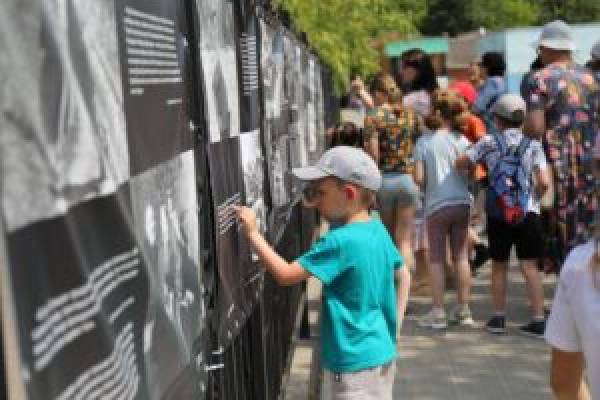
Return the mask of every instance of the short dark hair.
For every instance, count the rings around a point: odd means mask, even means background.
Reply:
[[[438,89],[438,85],[434,68],[430,56],[421,49],[414,48],[404,52],[401,57],[402,65],[405,66],[409,66],[415,68],[417,72],[417,76],[415,79],[405,90],[410,91],[425,90],[431,93],[437,89]]]
[[[591,59],[584,65],[593,72],[597,72],[600,71],[600,60],[596,59]]]
[[[518,128],[522,127],[525,121],[525,114],[520,111],[519,110],[519,114],[516,119],[510,119],[504,118],[498,115],[495,115],[495,116],[505,128],[509,129]]]
[[[505,62],[504,57],[502,53],[496,52],[487,52],[482,55],[481,66],[487,69],[487,76],[502,76],[505,74],[506,66]]]

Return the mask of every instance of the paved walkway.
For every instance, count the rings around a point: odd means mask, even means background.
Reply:
[[[539,400],[552,398],[548,382],[550,354],[548,346],[541,340],[523,336],[518,333],[518,326],[529,320],[525,284],[517,267],[511,269],[507,312],[508,334],[499,336],[490,334],[481,329],[491,312],[491,307],[488,288],[489,269],[484,269],[474,281],[472,311],[479,326],[474,329],[452,328],[442,334],[418,327],[415,316],[408,316],[403,327],[403,336],[400,345],[401,358],[398,363],[398,370],[393,398],[418,400],[441,399],[466,400],[470,399],[503,400],[516,399]],[[427,311],[430,303],[428,298],[413,298],[411,304],[417,316]],[[546,299],[551,299],[555,280],[549,277],[545,283]],[[455,302],[452,291],[448,296],[449,310]]]
[[[447,399],[474,400],[511,400],[515,399],[540,400],[552,398],[548,382],[550,352],[544,341],[523,336],[518,333],[518,326],[528,321],[528,312],[525,285],[518,268],[513,266],[509,275],[510,282],[507,315],[509,333],[501,336],[492,335],[484,331],[482,327],[491,311],[488,288],[489,268],[484,268],[474,281],[472,309],[478,326],[473,329],[453,328],[441,333],[423,329],[417,326],[417,317],[428,310],[430,302],[427,297],[413,297],[410,303],[415,315],[407,316],[403,329],[394,395],[394,399],[431,400]],[[285,398],[289,400],[314,399],[314,394],[309,394],[310,371],[315,359],[311,347],[318,342],[316,336],[314,340],[298,342]],[[311,323],[318,318],[314,301],[318,298],[319,285],[311,285]],[[545,284],[547,302],[551,298],[555,279],[547,278]],[[447,297],[449,310],[454,303],[454,292],[450,291]],[[312,388],[318,387],[312,379]]]

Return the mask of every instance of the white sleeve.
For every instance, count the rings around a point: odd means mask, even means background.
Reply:
[[[539,170],[543,170],[547,168],[547,162],[542,145],[539,141],[535,140],[532,144],[533,144],[532,149],[532,158],[533,158],[532,162],[533,166],[538,168]]]
[[[486,152],[492,145],[492,139],[491,135],[486,135],[480,140],[478,142],[471,146],[466,150],[466,154],[472,163],[477,163],[485,160],[483,159]]]
[[[568,352],[580,352],[582,349],[580,339],[573,316],[574,311],[571,306],[569,299],[568,280],[569,274],[567,270],[568,265],[565,265],[560,279],[552,306],[551,314],[548,319],[545,334],[545,338],[548,344],[557,349]]]

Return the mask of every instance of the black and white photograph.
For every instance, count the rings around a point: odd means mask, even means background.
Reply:
[[[262,234],[266,233],[267,224],[267,215],[266,204],[264,198],[264,170],[265,166],[260,139],[260,131],[256,130],[249,133],[245,133],[240,136],[240,150],[242,167],[244,178],[246,205],[252,208],[256,214],[258,226]]]
[[[288,37],[284,50],[286,67],[286,85],[288,89],[289,101],[289,111],[290,115],[289,124],[289,130],[291,137],[289,141],[290,155],[293,168],[307,165],[306,138],[306,106],[304,98],[303,52],[303,48],[294,40]]]
[[[311,163],[316,162],[325,149],[325,111],[322,72],[320,63],[316,62],[314,75],[315,79],[315,99],[317,136],[317,147],[315,153],[312,154]]]
[[[305,79],[304,83],[305,91],[306,113],[306,144],[308,153],[313,154],[317,149],[317,132],[316,109],[316,87],[315,60],[313,56],[308,56],[307,63],[304,64],[305,68]]]
[[[125,185],[115,194],[82,202],[70,208],[67,214],[38,221],[7,235],[7,246],[11,283],[15,299],[15,312],[19,338],[21,370],[28,399],[50,399],[97,398],[110,390],[117,399],[148,399],[143,347],[143,342],[149,286],[146,266],[130,222],[129,188]]]
[[[8,232],[14,230],[40,219],[63,214],[71,207],[81,201],[112,193],[129,178],[129,161],[125,122],[114,3],[93,0],[70,1],[5,0],[0,5],[0,51],[3,55],[0,60],[0,106],[3,111],[0,140],[0,184],[11,190],[3,190],[2,211]],[[28,195],[32,187],[36,187],[36,196]]]
[[[194,155],[192,150],[131,179],[132,206],[136,230],[142,253],[149,270],[151,294],[148,307],[144,339],[145,358],[151,393],[164,393],[169,386],[192,360],[194,342],[200,338],[206,323],[206,316],[202,294],[202,280],[199,256],[199,230],[197,214],[197,198],[195,187]]]
[[[263,22],[261,26],[262,37],[261,48],[261,67],[263,82],[263,89],[265,105],[264,116],[264,134],[265,138],[267,163],[271,189],[271,199],[274,207],[279,208],[285,206],[289,203],[289,176],[290,168],[287,147],[289,138],[288,111],[288,104],[286,96],[285,79],[284,45],[285,39],[281,29],[276,29]]]
[[[240,113],[238,79],[238,67],[236,55],[236,48],[234,20],[234,6],[232,0],[197,0],[196,4],[199,14],[199,34],[200,60],[206,99],[205,106],[209,138],[210,142],[215,143],[227,138],[240,136]]]

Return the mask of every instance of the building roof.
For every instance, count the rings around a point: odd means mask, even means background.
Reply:
[[[387,57],[399,57],[406,51],[415,48],[421,49],[429,54],[444,54],[448,53],[448,39],[443,37],[429,37],[425,38],[422,38],[410,40],[397,41],[385,44],[384,52]]]

